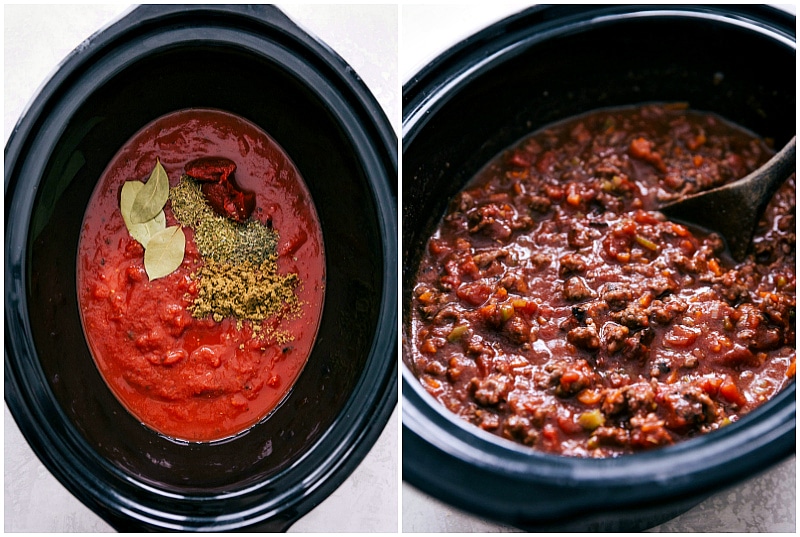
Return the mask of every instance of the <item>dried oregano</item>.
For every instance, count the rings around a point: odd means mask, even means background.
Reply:
[[[170,196],[173,213],[181,224],[194,229],[195,235],[195,243],[202,256],[220,262],[228,262],[234,264],[248,262],[254,265],[259,265],[264,262],[275,262],[278,239],[278,232],[256,220],[250,220],[244,223],[237,223],[214,212],[205,199],[198,182],[184,175],[177,186],[171,190]]]

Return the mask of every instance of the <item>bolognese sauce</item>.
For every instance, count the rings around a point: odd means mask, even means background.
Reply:
[[[427,244],[413,289],[410,325],[412,368],[424,388],[448,409],[482,429],[536,449],[569,456],[610,457],[671,444],[727,425],[774,396],[795,377],[795,179],[793,174],[776,193],[758,227],[748,258],[739,264],[727,257],[720,237],[671,222],[656,210],[663,203],[746,176],[774,154],[766,142],[717,116],[693,111],[681,104],[654,104],[593,112],[540,130],[494,158],[455,198]]]

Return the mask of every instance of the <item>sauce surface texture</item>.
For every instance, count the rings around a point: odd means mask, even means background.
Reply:
[[[242,118],[221,111],[193,109],[173,113],[156,120],[137,133],[118,153],[102,175],[86,210],[79,244],[77,281],[80,310],[86,337],[99,371],[122,404],[144,424],[167,436],[188,441],[211,441],[239,434],[266,416],[286,395],[301,372],[314,344],[324,299],[325,265],[322,231],[308,189],[291,160],[266,133]],[[271,315],[260,321],[206,313],[196,319],[192,311],[203,311],[194,301],[202,292],[208,301],[226,280],[219,265],[201,256],[192,226],[181,226],[186,237],[183,261],[173,273],[150,281],[143,262],[144,247],[129,234],[120,212],[120,192],[125,181],[146,181],[158,160],[167,172],[171,191],[181,182],[187,163],[206,157],[228,159],[236,164],[235,178],[239,188],[255,194],[255,208],[249,218],[255,228],[277,232],[273,258],[278,275],[293,275],[295,307],[273,307]],[[164,207],[167,226],[181,225],[172,210],[172,198]],[[214,267],[205,280],[197,275],[209,261]],[[229,293],[247,292],[247,280],[238,279],[241,289],[225,290]],[[213,233],[206,233],[206,241],[213,243]]]
[[[724,256],[722,240],[666,220],[656,209],[662,203],[745,176],[762,164],[774,153],[761,140],[713,115],[692,112],[680,105],[650,105],[594,112],[539,131],[496,157],[458,194],[426,246],[412,295],[410,330],[413,369],[424,388],[451,411],[489,432],[547,452],[580,457],[611,457],[670,444],[722,427],[762,404],[795,379],[795,179],[793,174],[775,195],[758,228],[749,257],[738,265]]]

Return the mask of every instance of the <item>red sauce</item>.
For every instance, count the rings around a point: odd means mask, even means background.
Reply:
[[[144,424],[167,436],[190,441],[210,441],[225,438],[246,430],[269,414],[284,398],[300,374],[313,347],[322,310],[325,284],[325,263],[321,228],[309,191],[293,163],[273,139],[256,126],[239,117],[220,111],[190,109],[169,114],[144,127],[118,152],[101,177],[86,210],[79,244],[77,285],[84,331],[99,371],[122,404]],[[120,212],[120,191],[125,180],[146,180],[158,159],[168,173],[171,188],[177,184],[188,162],[207,156],[228,158],[236,163],[236,183],[244,190],[256,193],[253,217],[279,231],[278,274],[297,273],[301,282],[295,291],[302,305],[300,314],[268,317],[254,336],[252,322],[226,318],[221,321],[194,318],[188,309],[197,286],[191,276],[203,262],[194,241],[193,229],[184,226],[186,248],[182,265],[169,275],[150,282],[144,268],[142,246],[130,236]],[[167,202],[165,209],[167,226],[178,224]],[[268,334],[289,333],[293,340],[283,343]]]
[[[545,128],[498,155],[458,194],[428,242],[414,288],[410,335],[413,342],[412,366],[424,388],[450,410],[470,422],[501,437],[547,452],[573,456],[611,457],[671,444],[724,427],[768,400],[795,379],[795,176],[790,177],[774,196],[757,230],[748,258],[740,263],[727,262],[719,236],[699,233],[667,220],[656,208],[665,202],[742,177],[766,161],[773,152],[761,140],[720,118],[671,105],[650,105],[616,110],[601,110]]]

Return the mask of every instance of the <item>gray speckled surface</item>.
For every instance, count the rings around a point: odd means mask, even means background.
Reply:
[[[792,457],[764,473],[736,486],[718,493],[684,514],[651,530],[655,532],[713,532],[717,531],[736,532],[781,532],[796,533],[796,457]]]
[[[128,5],[94,5],[4,6],[4,62],[5,74],[4,113],[4,140],[7,141],[15,123],[36,91],[68,53],[88,37],[129,10]],[[400,122],[400,102],[397,60],[398,7],[394,5],[377,6],[289,5],[280,7],[304,29],[323,40],[343,57],[371,89],[398,133]],[[46,469],[31,450],[5,406],[4,411],[4,526],[5,532],[109,532],[112,528],[69,493]],[[399,526],[398,413],[396,409],[377,442],[361,464],[335,492],[290,528],[290,532],[396,532]]]
[[[792,457],[762,474],[726,490],[719,492],[685,513],[648,531],[670,533],[717,532],[755,532],[796,533],[796,458]],[[476,533],[497,532],[520,532],[516,528],[486,520],[461,511],[443,503],[421,492],[407,483],[402,484],[402,531],[407,533],[420,532]]]

